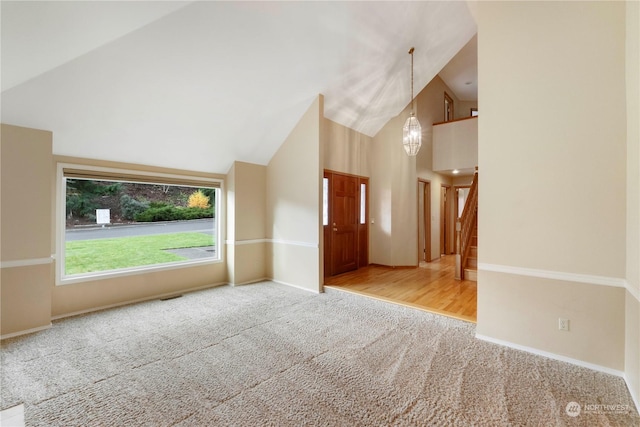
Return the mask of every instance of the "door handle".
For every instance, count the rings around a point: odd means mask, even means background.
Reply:
[[[335,227],[334,226],[333,231],[337,231],[339,230]]]

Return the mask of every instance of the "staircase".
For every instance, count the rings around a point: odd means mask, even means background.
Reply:
[[[471,239],[469,243],[468,253],[465,264],[463,278],[466,280],[477,281],[477,264],[478,266],[477,255],[478,251],[477,244],[477,213],[475,222],[476,226],[473,228]]]
[[[478,202],[478,172],[476,167],[476,170],[469,194],[466,200],[462,215],[456,222],[456,257],[455,280],[468,280],[477,281],[477,246],[478,240],[477,236]]]

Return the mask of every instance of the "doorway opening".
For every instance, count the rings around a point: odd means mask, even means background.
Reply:
[[[440,210],[440,255],[449,255],[454,253],[455,249],[454,236],[455,238],[455,219],[453,190],[451,185],[441,185]]]
[[[455,186],[455,207],[454,209],[456,213],[456,219],[461,217],[463,210],[465,206],[467,197],[469,194],[471,186],[469,185],[462,186]]]
[[[431,194],[430,181],[419,179],[418,183],[418,258],[419,262],[430,262],[432,259],[431,249],[432,245],[431,238]]]
[[[444,92],[444,122],[446,122],[454,120],[454,102],[450,95],[446,92]]]
[[[323,181],[323,226],[324,248],[324,276],[328,277],[354,270],[368,265],[369,230],[369,210],[368,206],[369,192],[369,179],[365,177],[346,174],[325,170]]]

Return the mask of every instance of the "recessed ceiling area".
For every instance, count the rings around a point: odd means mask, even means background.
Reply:
[[[421,90],[474,36],[477,27],[466,2],[254,2],[164,1],[20,2],[2,1],[2,122],[53,131],[55,154],[221,173],[226,173],[234,160],[266,164],[319,93],[325,96],[325,117],[372,137],[407,105],[410,82],[407,48],[415,46],[415,93]]]

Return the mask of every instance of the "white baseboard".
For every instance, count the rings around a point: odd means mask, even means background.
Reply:
[[[530,347],[525,346],[506,341],[501,340],[479,334],[476,333],[476,338],[485,341],[511,348],[523,351],[556,360],[587,368],[593,370],[624,378],[624,372],[603,366],[564,356]]]
[[[633,389],[632,388],[629,383],[627,375],[625,373],[624,378],[624,379],[630,394],[635,405],[636,409],[637,412],[640,413],[640,400]]]
[[[266,280],[268,280],[272,281],[272,282],[295,288],[309,292],[315,294],[319,294],[322,293],[318,290],[313,290],[303,287],[302,286],[289,283],[271,278],[270,278]]]
[[[624,380],[636,409],[636,411],[640,413],[640,406],[638,397],[630,385],[627,376],[624,372],[599,365],[586,362],[568,357],[513,343],[478,334],[476,334],[476,338],[487,342],[523,351],[548,358],[572,364],[619,377]]]
[[[0,336],[0,340],[2,340],[15,337],[24,335],[38,332],[49,329],[53,326],[50,322],[48,325],[43,326],[29,329],[16,332],[7,334]]]

